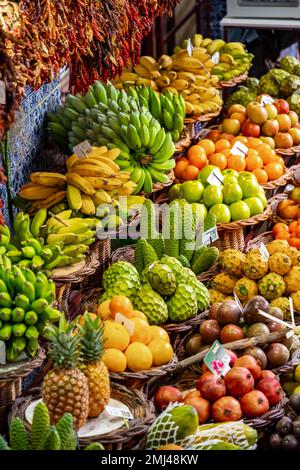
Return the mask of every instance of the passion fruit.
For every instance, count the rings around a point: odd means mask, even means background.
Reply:
[[[187,356],[191,356],[198,353],[203,345],[202,338],[200,334],[195,334],[189,338],[186,342],[184,347],[186,352]]]
[[[221,330],[218,321],[213,319],[211,319],[203,322],[200,327],[200,334],[202,338],[203,343],[206,344],[210,345],[211,344],[219,338],[220,332]]]
[[[289,355],[290,357],[289,351],[286,346],[280,343],[273,343],[267,348],[266,353],[268,361],[271,367],[279,367],[283,365],[289,360]]]
[[[247,348],[244,353],[245,355],[249,355],[255,358],[259,364],[261,368],[262,369],[266,369],[267,365],[267,357],[263,350],[261,348],[257,347],[249,347],[251,348]]]
[[[266,324],[259,322],[261,323],[254,323],[248,327],[246,333],[246,337],[250,338],[251,337],[256,337],[262,335],[264,335],[270,333],[270,332]]]
[[[237,324],[238,323],[240,318],[241,312],[240,308],[236,302],[232,300],[224,300],[218,308],[216,313],[216,317],[221,326],[228,324],[229,323],[233,324]]]
[[[268,302],[264,297],[257,295],[251,298],[246,304],[243,311],[243,316],[246,323],[246,324],[250,325],[253,323],[258,323],[256,322],[265,323],[269,320],[267,318],[259,314],[259,310],[261,310],[267,313],[269,312],[269,310],[270,306]]]

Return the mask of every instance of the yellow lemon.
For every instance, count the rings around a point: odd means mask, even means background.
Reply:
[[[159,326],[154,325],[150,326],[151,330],[152,340],[155,339],[161,339],[165,341],[170,343],[170,339],[168,334],[166,330]]]
[[[161,339],[154,339],[147,345],[150,350],[151,350],[153,357],[153,365],[156,366],[160,366],[167,363],[171,360],[173,353],[173,349],[171,345],[167,342]]]
[[[103,361],[106,365],[109,371],[118,373],[123,372],[126,370],[127,365],[127,361],[125,356],[124,353],[117,349],[113,348],[108,348],[110,349],[106,349],[103,357]]]
[[[150,326],[147,321],[141,318],[135,317],[134,317],[129,320],[133,323],[134,327],[134,331],[132,335],[130,337],[130,341],[133,342],[140,342],[146,344],[150,342],[151,340],[151,330]]]
[[[125,357],[126,355],[128,369],[132,371],[139,372],[137,371],[147,370],[151,368],[153,359],[152,354],[149,348],[144,344],[140,342],[134,342],[129,345],[125,351]]]
[[[103,338],[106,338],[104,345],[105,349],[114,348],[124,352],[130,342],[130,337],[128,332],[125,327],[121,324],[110,320],[106,320],[104,326]]]
[[[141,318],[147,321],[148,322],[147,316],[142,312],[137,310],[133,310],[133,312],[132,312],[134,317]]]
[[[105,320],[112,318],[112,316],[109,308],[110,302],[110,300],[106,300],[99,305],[97,311],[97,315],[101,317],[104,321]]]

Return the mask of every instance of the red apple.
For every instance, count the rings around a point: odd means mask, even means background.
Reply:
[[[163,386],[159,388],[155,394],[154,401],[155,406],[158,410],[162,410],[166,408],[169,404],[169,403],[182,402],[183,400],[183,396],[179,389],[175,387],[171,386]]]
[[[289,118],[290,116],[292,127],[296,126],[298,124],[299,120],[297,113],[294,111],[290,111],[288,114]]]
[[[275,142],[276,148],[289,148],[293,146],[293,140],[292,136],[288,133],[284,133],[280,132],[275,136]]]
[[[242,129],[242,133],[244,136],[251,137],[259,137],[260,135],[261,130],[259,125],[254,123],[249,120],[248,120],[243,124]]]
[[[282,99],[278,99],[273,103],[277,109],[278,113],[281,114],[285,114],[289,113],[289,105],[287,101]]]
[[[279,130],[282,132],[287,132],[291,127],[291,120],[288,114],[278,114],[276,118],[279,123]]]
[[[277,135],[277,134],[279,131],[279,122],[275,119],[268,119],[262,126],[262,132],[264,136],[267,136],[271,137]]]
[[[255,123],[260,125],[264,123],[268,118],[268,114],[267,111],[264,107],[264,106],[257,102],[251,102],[247,105],[246,110],[246,112],[250,120]]]
[[[300,143],[300,129],[296,127],[292,127],[288,132],[292,137],[293,141],[293,145],[299,145]]]

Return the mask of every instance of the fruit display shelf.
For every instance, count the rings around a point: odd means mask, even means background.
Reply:
[[[46,357],[45,352],[42,348],[39,348],[37,355],[30,360],[23,360],[17,363],[4,365],[0,365],[0,431],[6,428],[6,421],[9,409],[16,399],[22,392],[22,380],[41,365]]]
[[[216,86],[217,89],[227,88],[231,88],[246,80],[248,77],[248,72],[247,72],[238,76],[226,81],[220,81]]]
[[[279,154],[283,156],[292,156],[298,154],[300,151],[300,145],[296,145],[298,146],[293,146],[287,149],[281,148],[277,148],[276,151]]]
[[[277,208],[280,202],[285,200],[289,198],[287,193],[280,193],[271,198],[268,202],[269,202],[270,208],[272,212],[272,216],[271,217],[273,222],[276,223],[280,222],[283,223],[288,224],[292,222],[294,220],[290,219],[282,219],[277,213]]]
[[[191,117],[186,117],[184,120],[185,128],[188,135],[191,140],[195,139],[199,135],[198,126],[199,123],[206,123],[219,116],[222,110],[223,109],[219,109],[218,111],[211,113],[210,113],[203,115],[195,115]]]
[[[183,152],[185,149],[190,147],[192,142],[192,140],[187,129],[184,129],[179,140],[175,143],[175,156]]]
[[[153,403],[149,400],[141,390],[127,388],[123,385],[111,382],[111,392],[112,404],[121,406],[126,410],[131,412],[133,419],[126,420],[118,418],[119,422],[114,425],[114,429],[106,433],[103,429],[108,421],[108,425],[116,422],[116,418],[111,415],[111,420],[107,420],[108,415],[105,411],[97,418],[88,420],[87,424],[78,432],[78,439],[80,448],[83,448],[92,443],[100,441],[105,446],[106,450],[129,450],[136,446],[143,438],[146,434],[149,427],[155,419],[155,412]],[[36,388],[31,390],[25,395],[14,402],[10,416],[10,420],[17,416],[24,420],[26,429],[30,431],[31,425],[27,418],[29,413],[26,411],[30,405],[40,399],[40,389]],[[102,431],[98,430],[101,426]]]

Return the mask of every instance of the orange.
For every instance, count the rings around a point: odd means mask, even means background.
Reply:
[[[239,172],[244,171],[246,167],[246,162],[245,158],[240,156],[230,155],[227,160],[228,164],[227,166],[229,169],[233,169]]]
[[[217,153],[222,151],[224,149],[229,149],[231,146],[229,140],[223,138],[223,139],[218,140],[215,144],[215,150]]]
[[[170,343],[170,339],[168,334],[166,330],[159,326],[153,325],[149,327],[151,328],[152,340],[155,339],[161,339],[165,341]]]
[[[133,311],[133,307],[131,302],[130,299],[125,296],[121,295],[119,295],[113,297],[110,302],[109,308],[113,318],[117,315],[115,314],[120,313],[129,318],[133,316],[132,311]]]
[[[165,341],[161,339],[153,339],[148,345],[149,348],[152,353],[153,359],[153,365],[156,366],[160,366],[164,364],[167,364],[171,359],[173,355],[173,349],[170,343]]]
[[[256,177],[259,184],[264,184],[268,182],[268,176],[264,169],[260,168],[257,168],[253,170],[253,173]]]
[[[183,171],[181,175],[182,180],[186,181],[191,180],[195,180],[197,177],[199,173],[199,169],[196,166],[192,165],[188,165]]]
[[[296,229],[296,237],[299,238],[300,238],[300,226],[298,225]]]
[[[292,237],[289,240],[290,247],[291,246],[297,248],[299,251],[300,249],[300,238]]]
[[[111,300],[109,299],[99,304],[97,311],[97,315],[101,317],[104,320],[108,319],[112,317],[109,307],[110,303]]]
[[[266,144],[261,144],[257,149],[261,158],[262,158],[264,165],[266,165],[273,162],[273,159],[276,155],[275,151],[268,145]]]
[[[226,156],[222,153],[216,153],[214,154],[209,156],[209,163],[218,167],[222,170],[227,168],[227,160]]]
[[[126,349],[130,342],[130,337],[128,332],[124,326],[120,323],[114,322],[116,321],[106,320],[104,323],[104,327],[103,338],[107,338],[104,344],[105,349],[112,348],[122,351]]]
[[[221,153],[227,157],[231,155],[231,149],[223,149]]]
[[[273,160],[273,162],[279,163],[281,164],[284,169],[285,167],[285,163],[282,157],[281,157],[277,155],[276,155]]]
[[[185,157],[184,156],[180,157],[176,159],[176,163],[180,162],[181,161],[189,162],[187,161],[189,160]]]
[[[263,142],[259,139],[254,137],[249,137],[248,140],[248,147],[252,149],[257,149],[262,143]]]
[[[125,371],[127,366],[127,361],[125,356],[124,353],[117,349],[113,348],[109,348],[105,350],[103,357],[103,361],[107,367],[110,372],[120,373]]]
[[[263,162],[261,158],[257,155],[249,155],[249,153],[248,152],[248,156],[246,158],[246,170],[251,172],[252,171],[263,167]],[[252,150],[250,148],[249,152]]]
[[[298,225],[298,221],[294,221],[289,225],[288,229],[290,233],[295,232],[296,232]],[[273,232],[274,234],[274,229]],[[277,223],[276,225],[278,225]]]
[[[189,161],[191,157],[196,156],[206,156],[205,150],[201,147],[198,145],[193,145],[188,149],[187,156],[187,157]]]
[[[208,135],[207,134],[207,138],[211,140],[215,143],[220,137],[221,133],[218,129],[210,131]]]
[[[276,234],[275,238],[281,240],[289,240],[290,238],[290,234],[286,230],[282,230],[280,231]]]
[[[241,142],[248,146],[248,138],[244,136],[240,135],[238,136],[237,136],[233,139],[232,143],[233,145],[236,141]]]
[[[282,231],[282,230],[287,232],[289,231],[289,227],[285,224],[281,222],[277,223],[276,223],[273,228],[273,234],[276,235],[281,231]],[[290,231],[292,231],[291,229]]]
[[[232,142],[234,140],[235,136],[231,134],[226,133],[223,133],[220,135],[220,139],[224,139],[230,141],[228,142]]]
[[[131,320],[134,326],[134,331],[132,335],[130,337],[130,341],[133,342],[137,341],[146,344],[150,342],[152,337],[151,332],[150,326],[147,321],[141,318],[135,317],[134,316]]]
[[[236,112],[234,113],[230,116],[230,119],[237,119],[240,123],[241,125],[245,122],[247,118],[245,113]]]
[[[138,372],[144,370],[149,370],[151,367],[153,362],[153,358],[151,350],[144,344],[140,342],[134,342],[129,345],[125,351],[125,357],[126,355],[128,369],[132,371]]]
[[[247,154],[247,156],[251,157],[254,156],[259,156],[259,152],[255,149],[249,148]]]
[[[186,158],[185,160],[177,161],[176,162],[176,166],[174,172],[176,177],[181,178],[183,172],[187,167],[189,164],[189,162]]]
[[[85,314],[80,316],[79,321],[79,325],[83,326],[85,322],[85,315],[89,315],[90,318],[93,322],[97,317],[98,319],[98,315],[97,315],[94,313],[85,312]],[[100,320],[99,321],[100,323]]]
[[[133,312],[132,312],[134,316],[134,317],[141,318],[148,321],[147,318],[147,316],[142,312],[137,310],[133,310]]]
[[[215,145],[213,141],[209,139],[203,139],[196,144],[205,150],[206,155],[210,155],[214,153],[215,151]]]
[[[267,164],[264,168],[270,180],[275,180],[279,178],[283,175],[284,171],[282,165],[279,163],[278,163],[274,162],[276,163],[271,163]]]
[[[194,146],[189,149],[190,155],[189,153],[189,161],[190,165],[194,165],[195,166],[199,169],[201,169],[206,165],[208,164],[208,160],[205,151],[202,147],[199,146]],[[198,150],[192,150],[192,149],[196,147],[197,147]]]

